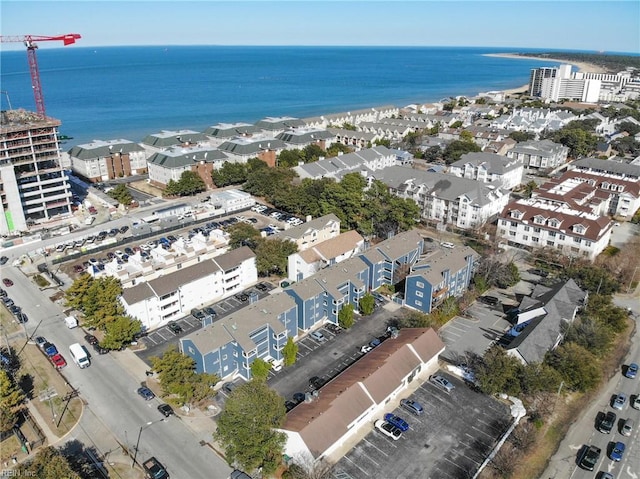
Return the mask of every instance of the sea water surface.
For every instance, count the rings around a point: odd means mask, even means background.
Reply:
[[[190,129],[199,131],[221,122],[255,122],[267,116],[291,116],[300,118],[385,105],[404,106],[413,103],[434,101],[456,95],[473,95],[485,91],[515,88],[528,83],[530,69],[550,62],[542,60],[489,57],[482,54],[511,51],[507,49],[443,47],[277,47],[220,46],[114,47],[89,48],[74,45],[63,48],[37,50],[38,61],[47,115],[62,121],[60,133],[74,138],[68,144],[81,144],[96,139],[106,140],[120,138],[136,141],[165,129]],[[13,108],[35,109],[26,51],[0,51],[0,84],[2,109]]]

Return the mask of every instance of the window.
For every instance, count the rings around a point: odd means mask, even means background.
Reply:
[[[524,241],[528,241],[529,238],[528,235],[524,235],[523,238]]]
[[[547,234],[551,237],[556,237],[556,232],[555,232],[552,231]]]
[[[573,239],[574,243],[580,244],[581,242],[581,238],[577,237],[574,237]]]
[[[510,236],[514,237],[516,236],[516,232],[514,231],[510,231],[509,234]]]
[[[420,288],[424,288],[424,283],[420,281],[417,281],[416,284],[417,287]]]
[[[551,246],[552,247],[554,246],[554,242],[549,240],[547,240],[547,246]]]
[[[416,302],[415,300],[415,304],[418,306],[422,306],[422,302],[417,300]]]
[[[534,228],[534,232],[536,233],[540,233],[541,232],[541,228],[536,228],[538,227]]]
[[[423,297],[423,293],[420,291],[416,291],[416,296],[419,297]]]
[[[525,226],[524,229],[524,231],[530,231],[530,227],[529,226]]]
[[[222,357],[223,360],[227,360],[228,356],[227,354],[224,354]]]
[[[560,242],[561,241],[564,241],[565,239],[565,235],[561,234],[559,237]]]
[[[532,237],[532,241],[535,243],[538,243],[539,242],[539,238],[537,237]]]

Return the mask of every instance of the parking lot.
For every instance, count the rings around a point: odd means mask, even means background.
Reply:
[[[325,325],[316,330],[323,334],[325,341],[318,340],[309,335],[297,341],[298,347],[297,360],[295,364],[278,372],[271,371],[268,381],[269,386],[276,391],[287,400],[292,400],[294,393],[303,393],[311,389],[309,382],[310,378],[317,376],[322,383],[327,382],[349,366],[363,355],[360,348],[380,336],[384,335],[387,326],[392,319],[404,313],[398,310],[396,304],[388,303],[385,307],[377,309],[373,315],[366,317],[356,316],[356,321],[353,327],[348,331],[344,330],[336,334]]]
[[[169,346],[173,345],[177,347],[179,338],[184,336],[202,327],[202,321],[189,314],[174,321],[182,331],[177,333],[172,332],[168,326],[164,326],[154,330],[139,340],[146,348],[136,353],[143,361],[149,363],[149,358],[155,356],[160,356]],[[243,301],[233,296],[222,300],[214,304],[210,305],[216,313],[214,322],[236,311],[249,304],[253,299],[258,299],[267,295],[275,287],[267,282],[262,282],[258,284],[264,285],[265,290],[263,292],[254,286],[247,289],[243,292],[247,297],[247,301]]]
[[[419,416],[414,415],[402,408],[388,409],[409,423],[409,429],[397,440],[392,440],[373,427],[371,432],[337,463],[333,471],[334,477],[359,479],[372,477],[381,478],[408,478],[461,479],[471,477],[489,453],[497,441],[512,423],[508,405],[466,387],[462,381],[446,373],[439,371],[456,386],[450,394],[427,381],[408,397],[420,403],[425,411]]]

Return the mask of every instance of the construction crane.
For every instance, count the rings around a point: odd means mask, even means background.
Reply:
[[[43,36],[33,35],[11,36],[0,36],[0,43],[19,42],[23,43],[27,48],[27,53],[29,66],[37,113],[43,117],[46,116],[44,101],[39,72],[36,54],[37,46],[36,42],[47,41],[62,41],[65,46],[75,43],[82,35],[73,33],[59,36]]]

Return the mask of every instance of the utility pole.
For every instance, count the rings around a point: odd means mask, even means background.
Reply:
[[[64,408],[60,414],[56,427],[59,427],[63,417],[66,411],[71,400],[72,399],[78,396],[79,392],[75,388],[71,387],[71,391],[65,395],[63,399],[65,402]]]

